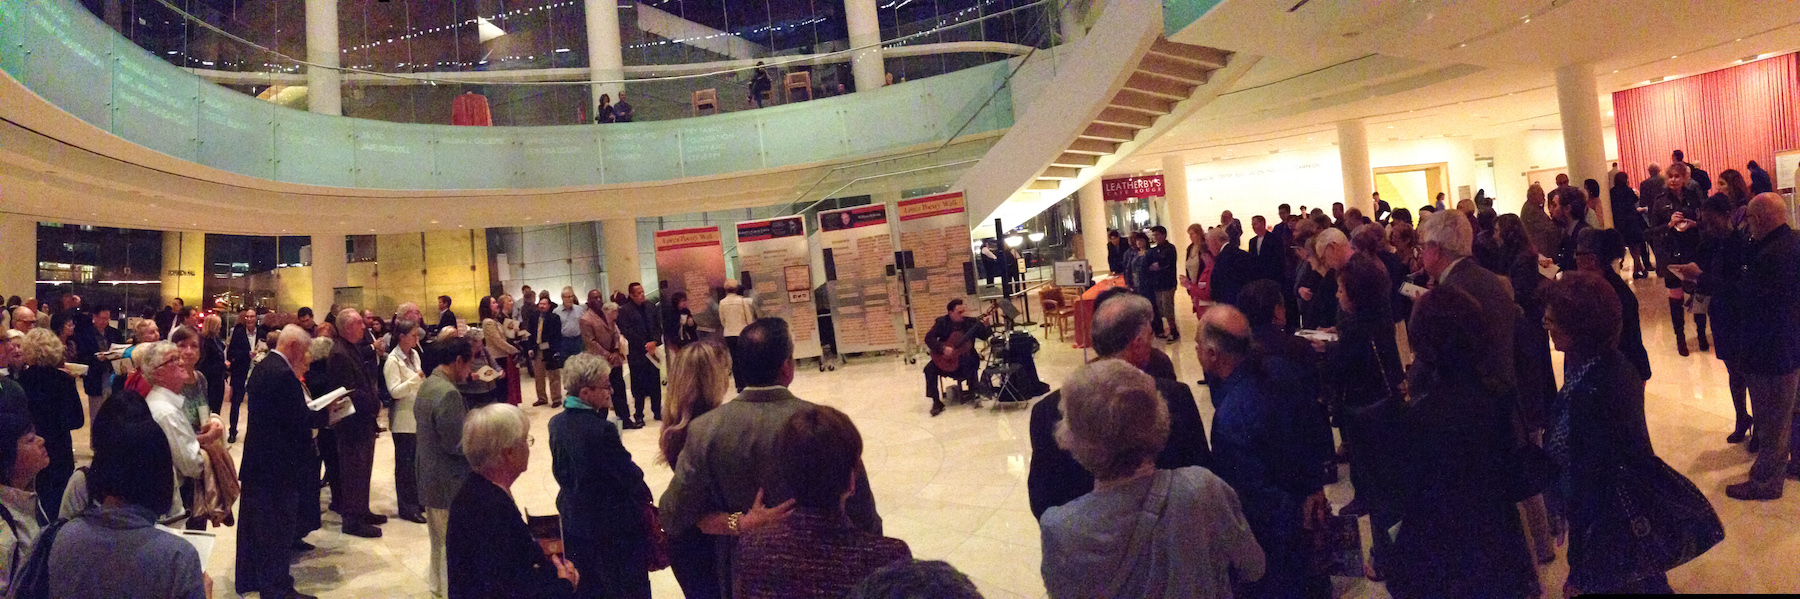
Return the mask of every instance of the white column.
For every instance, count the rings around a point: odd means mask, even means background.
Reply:
[[[1593,64],[1577,63],[1556,69],[1557,96],[1563,133],[1566,163],[1572,184],[1579,188],[1583,181],[1590,178],[1600,182],[1601,197],[1589,201],[1589,209],[1597,212],[1603,227],[1611,227],[1611,218],[1607,196],[1612,182],[1604,180],[1608,169],[1605,153],[1604,136]]]
[[[619,81],[624,79],[620,25],[618,11],[618,0],[584,0],[587,36],[587,50],[591,80]],[[592,84],[589,106],[590,111],[598,107],[600,95],[607,94],[616,102],[623,83]]]
[[[1371,196],[1374,192],[1374,183],[1368,148],[1366,124],[1361,119],[1337,122],[1338,144],[1343,181],[1344,203],[1346,208],[1357,207],[1368,217],[1374,218]]]
[[[1100,179],[1097,178],[1077,190],[1077,198],[1083,242],[1083,248],[1091,267],[1096,274],[1107,272],[1109,268],[1107,260],[1107,213]]]
[[[881,39],[880,27],[876,0],[845,0],[845,13],[849,34],[849,47],[858,48],[879,43]],[[880,47],[872,47],[855,52],[852,56],[852,66],[853,78],[857,91],[870,91],[882,87],[885,83],[885,68]]]
[[[1059,29],[1063,39],[1063,44],[1070,44],[1078,41],[1085,35],[1085,28],[1082,24],[1083,13],[1075,6],[1079,3],[1074,0],[1061,0],[1061,5],[1058,10]]]
[[[334,302],[334,288],[348,286],[347,269],[346,237],[340,234],[315,234],[310,237],[311,251],[312,304],[317,322],[323,322],[329,309]]]
[[[1196,221],[1191,214],[1191,202],[1189,196],[1185,157],[1179,154],[1171,154],[1163,156],[1162,165],[1162,174],[1164,178],[1164,202],[1166,206],[1168,238],[1175,246],[1179,259],[1185,259],[1190,242],[1185,228]]]
[[[305,0],[305,15],[307,50],[307,60],[312,63],[332,67],[340,66],[341,49],[339,43],[337,0]],[[342,77],[340,71],[325,68],[307,67],[307,78],[309,107],[311,112],[335,116],[342,116]]]
[[[0,293],[28,298],[36,296],[37,234],[38,223],[34,218],[10,213],[0,213],[0,255],[9,256],[8,260],[0,260]]]
[[[612,291],[626,291],[629,284],[633,282],[641,282],[636,223],[633,218],[620,218],[603,221],[601,234],[604,251],[605,272],[607,276],[607,286]]]

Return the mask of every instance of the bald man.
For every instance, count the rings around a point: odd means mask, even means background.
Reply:
[[[379,538],[383,532],[375,526],[386,523],[387,517],[371,513],[369,505],[370,486],[378,427],[376,416],[381,409],[376,384],[378,370],[372,346],[362,343],[368,327],[356,309],[343,309],[336,316],[338,335],[326,360],[324,372],[312,375],[326,377],[319,388],[328,389],[343,388],[349,390],[354,413],[331,425],[338,455],[337,475],[332,482],[332,510],[343,516],[343,533],[366,538]]]
[[[1268,559],[1267,575],[1247,587],[1252,597],[1310,597],[1309,589],[1330,589],[1329,580],[1312,572],[1308,565],[1310,530],[1330,515],[1330,505],[1322,490],[1322,467],[1331,457],[1331,431],[1301,386],[1286,384],[1267,375],[1256,350],[1252,350],[1252,330],[1249,321],[1233,306],[1216,304],[1202,316],[1195,352],[1208,375],[1217,411],[1213,420],[1213,471],[1237,490],[1247,521]]]
[[[1735,295],[1748,317],[1740,329],[1743,347],[1758,349],[1747,353],[1741,360],[1749,392],[1760,447],[1748,481],[1727,487],[1727,495],[1733,499],[1765,501],[1781,498],[1784,478],[1789,472],[1800,470],[1790,454],[1794,448],[1790,436],[1796,391],[1800,386],[1800,238],[1789,225],[1785,202],[1779,194],[1765,193],[1752,198],[1745,213],[1751,242]],[[1669,267],[1685,279],[1695,279],[1706,274],[1692,264]]]
[[[28,333],[34,328],[38,318],[37,312],[34,310],[25,306],[20,306],[13,309],[11,315],[12,327],[22,333]]]
[[[247,382],[249,389],[248,437],[244,441],[241,474],[242,492],[238,514],[238,537],[234,583],[237,594],[260,592],[263,597],[295,597],[289,557],[300,534],[297,517],[301,512],[303,491],[317,491],[318,461],[311,430],[325,425],[325,412],[306,409],[307,392],[300,380],[307,368],[306,350],[312,338],[301,328],[290,324],[282,330],[273,352],[256,364]],[[310,510],[317,512],[316,495],[306,494],[314,502]]]

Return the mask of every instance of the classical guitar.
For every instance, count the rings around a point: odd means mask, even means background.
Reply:
[[[963,332],[954,332],[949,335],[941,345],[941,351],[933,354],[930,361],[940,369],[947,372],[954,372],[959,368],[962,357],[973,352],[974,337],[967,335]]]

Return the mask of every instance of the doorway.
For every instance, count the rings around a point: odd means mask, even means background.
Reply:
[[[1448,195],[1448,162],[1399,166],[1377,168],[1373,170],[1376,191],[1395,209],[1406,208],[1416,214],[1421,207],[1432,204],[1437,194],[1445,194],[1447,207],[1454,207],[1455,199]]]

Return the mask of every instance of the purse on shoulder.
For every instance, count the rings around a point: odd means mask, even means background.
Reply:
[[[1725,535],[1721,522],[1709,501],[1693,483],[1659,459],[1652,458],[1641,464],[1622,464],[1618,466],[1606,517],[1596,520],[1583,535],[1588,546],[1605,548],[1594,555],[1599,567],[1586,570],[1631,577],[1623,582],[1660,574],[1693,560],[1723,540]]]

